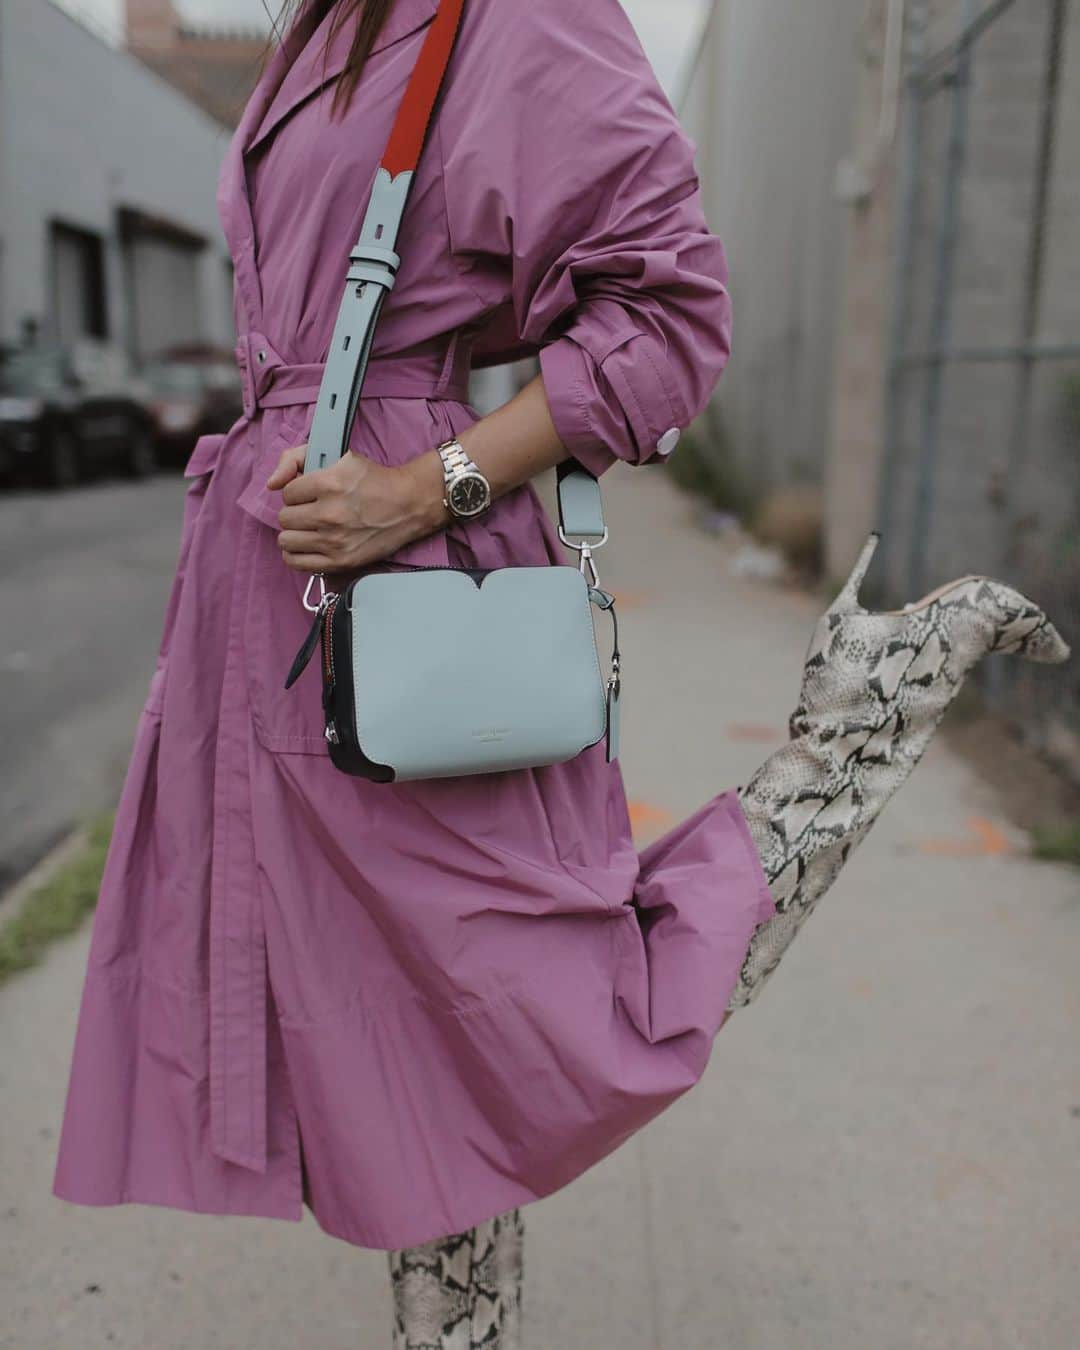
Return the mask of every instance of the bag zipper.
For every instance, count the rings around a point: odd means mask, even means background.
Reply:
[[[332,686],[334,684],[333,644],[329,639],[331,621],[339,598],[335,595],[327,603],[323,616],[323,624],[321,634],[325,672]]]
[[[326,701],[328,711],[331,703],[336,681],[334,665],[332,633],[332,621],[340,596],[335,594],[327,602],[323,615],[323,624],[321,635],[323,654],[324,677],[327,679],[329,696]],[[339,744],[340,738],[335,719],[328,716],[324,733],[325,739],[332,744]]]

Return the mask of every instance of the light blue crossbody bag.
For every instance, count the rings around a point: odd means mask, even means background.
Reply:
[[[285,681],[288,689],[320,649],[326,738],[331,761],[344,772],[382,782],[504,771],[564,762],[606,738],[607,760],[618,755],[620,663],[613,596],[599,588],[592,552],[607,540],[598,480],[571,460],[558,467],[559,537],[579,554],[580,564],[507,567],[488,570],[394,566],[359,577],[337,594],[327,592],[322,575],[311,578],[303,602],[316,615],[309,635]],[[350,264],[309,438],[305,472],[327,466],[348,450],[379,312],[401,262],[394,246],[413,174],[454,34],[460,3],[451,3],[445,19],[437,15],[408,88],[372,191],[359,240],[350,253]],[[611,614],[614,642],[608,677],[602,673],[592,616],[596,608]]]

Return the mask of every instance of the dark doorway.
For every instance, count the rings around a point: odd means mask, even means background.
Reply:
[[[104,244],[100,234],[56,221],[51,224],[50,248],[52,269],[52,329],[57,340],[67,345],[83,337],[108,338],[108,316],[106,294]]]

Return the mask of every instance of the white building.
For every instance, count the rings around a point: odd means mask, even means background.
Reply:
[[[232,345],[232,273],[214,202],[217,177],[228,134],[211,118],[136,60],[103,42],[48,0],[0,0],[0,342],[15,342],[31,323],[46,337],[68,341],[84,335],[110,339],[138,360],[173,344],[205,341]]]

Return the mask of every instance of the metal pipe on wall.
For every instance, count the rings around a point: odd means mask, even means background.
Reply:
[[[961,45],[951,86],[951,103],[945,193],[939,222],[929,337],[929,350],[943,353],[950,343],[954,282],[960,219],[960,198],[966,162],[973,53],[970,44]],[[930,537],[935,469],[938,461],[945,366],[944,356],[930,363],[925,383],[917,461],[915,499],[907,562],[907,588],[913,597],[919,596],[925,587],[926,557]],[[964,0],[962,11],[963,28],[969,28],[978,13],[977,0]]]
[[[1061,58],[1064,47],[1068,0],[1051,0],[1043,81],[1040,97],[1038,141],[1032,187],[1032,198],[1023,301],[1017,355],[1017,375],[1006,466],[1004,504],[1005,528],[1002,532],[1001,568],[1007,571],[1016,563],[1020,545],[1019,481],[1026,458],[1027,434],[1030,422],[1035,365],[1039,357],[1036,348],[1044,276],[1046,232],[1052,166],[1059,111],[1061,79]],[[1080,356],[1080,345],[1073,349]]]
[[[912,324],[915,293],[910,285],[923,185],[920,162],[923,138],[924,100],[910,95],[906,111],[906,133],[899,171],[900,183],[896,229],[898,243],[895,253],[892,286],[893,299],[888,340],[883,443],[879,483],[878,522],[881,538],[876,562],[881,576],[888,576],[888,561],[891,551],[896,483],[900,448],[901,405],[904,377],[902,358]],[[928,56],[929,0],[912,0],[907,17],[907,63],[912,73],[907,81],[909,92],[923,70]]]

